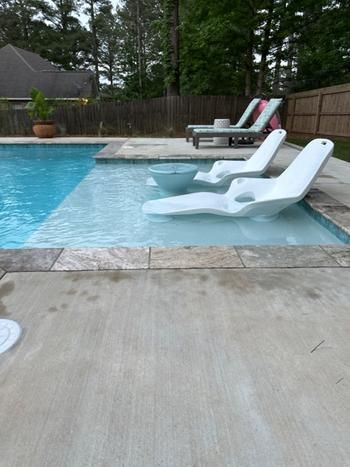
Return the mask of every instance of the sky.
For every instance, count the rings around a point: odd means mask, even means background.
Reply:
[[[79,16],[79,17],[83,23],[87,23],[88,18],[87,17],[85,14],[81,13]],[[121,4],[122,2],[122,0],[111,0],[111,4],[112,3],[114,7]]]

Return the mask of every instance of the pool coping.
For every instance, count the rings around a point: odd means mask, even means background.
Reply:
[[[218,269],[261,268],[350,267],[350,244],[297,246],[288,245],[264,246],[260,245],[232,246],[130,247],[72,248],[42,248],[0,249],[0,278],[8,272],[52,272],[114,270],[183,269]],[[337,235],[343,235],[347,242],[350,238],[350,208],[331,197],[320,189],[312,188],[302,202],[310,214],[331,231],[337,230]],[[98,162],[115,161],[135,158],[116,158],[116,152],[120,147],[120,140],[106,145],[95,157]],[[203,159],[202,155],[198,157],[172,155],[172,159]],[[152,157],[142,156],[135,159],[171,159],[162,156]],[[207,159],[218,159],[217,155],[208,155]]]

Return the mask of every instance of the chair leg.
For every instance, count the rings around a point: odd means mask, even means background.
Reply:
[[[199,138],[198,134],[195,138],[195,148],[198,149],[199,147]]]
[[[238,143],[239,139],[240,138],[236,137],[234,139],[234,147],[237,148],[238,148]]]
[[[184,130],[186,131],[186,142],[189,142],[189,134],[188,130]]]
[[[192,145],[195,146],[195,138],[196,138],[193,134],[192,136]]]
[[[229,147],[233,146],[232,145],[232,137],[229,137],[228,142]]]

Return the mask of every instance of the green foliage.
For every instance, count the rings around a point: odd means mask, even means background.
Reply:
[[[240,12],[236,9],[237,2],[229,0],[212,3],[202,0],[187,0],[186,4],[182,6],[181,11],[182,20],[181,25],[181,48],[180,52],[181,62],[181,86],[183,94],[213,94],[213,95],[242,93],[244,82],[243,61],[245,49],[245,33],[246,21],[242,22]]]
[[[45,18],[47,26],[46,32],[41,43],[37,45],[36,50],[39,54],[66,70],[72,70],[85,65],[89,52],[88,32],[84,26],[78,20],[80,0],[61,0],[56,2],[50,2],[45,13]]]
[[[39,90],[35,88],[32,88],[31,93],[31,101],[26,105],[26,109],[30,117],[34,120],[41,120],[43,121],[48,120],[54,111],[54,107],[50,103],[45,97],[43,93]]]
[[[176,88],[180,80],[180,94],[247,94],[283,94],[293,90],[306,90],[350,81],[350,0],[224,0],[213,2],[206,0],[120,0],[116,6],[109,0],[0,0],[0,47],[9,43],[38,53],[63,69],[93,69],[104,95],[120,99],[146,98],[164,95],[172,84]],[[174,13],[177,9],[179,4],[179,25],[175,25]],[[180,37],[178,49],[174,38],[177,31]],[[87,20],[82,21],[82,12]]]
[[[121,7],[117,10],[117,15],[119,38],[119,53],[117,59],[118,63],[119,85],[118,95],[125,99],[131,99],[149,97],[154,97],[162,95],[164,90],[164,76],[162,67],[158,65],[162,64],[162,50],[159,23],[162,16],[162,6],[160,0],[125,0]]]

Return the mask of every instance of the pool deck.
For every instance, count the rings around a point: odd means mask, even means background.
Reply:
[[[226,467],[349,466],[350,348],[350,245],[307,247],[217,247],[0,250],[0,317],[18,320],[25,331],[18,345],[0,356],[0,466],[148,467],[159,466]],[[310,204],[346,228],[350,228],[350,164],[332,158],[309,197]],[[150,153],[151,157],[170,158],[184,150],[184,141],[157,139],[152,152],[144,140],[109,139],[108,156]],[[271,169],[272,176],[278,174],[296,154],[296,148],[284,146]],[[208,142],[197,153],[189,143],[186,158],[212,158],[216,152]],[[219,148],[219,157],[248,157],[254,149]],[[79,143],[102,142],[96,138],[79,138]],[[27,138],[1,142],[31,143]],[[60,142],[72,143],[71,138],[59,138]]]

